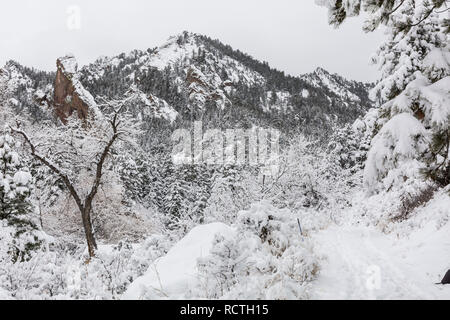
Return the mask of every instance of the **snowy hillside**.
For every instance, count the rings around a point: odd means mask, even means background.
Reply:
[[[365,99],[365,92],[370,89],[370,85],[368,84],[361,86],[361,84],[355,81],[351,81],[347,80],[340,76],[336,74],[331,74],[322,68],[319,67],[312,73],[301,76],[302,79],[309,83],[313,86],[317,88],[326,88],[329,92],[331,96],[336,96],[346,100],[345,104],[349,101],[357,103],[364,103]],[[305,91],[304,95],[308,95],[308,91]]]

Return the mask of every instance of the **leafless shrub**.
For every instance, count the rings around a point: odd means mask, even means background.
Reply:
[[[408,193],[402,196],[400,204],[398,209],[395,215],[390,219],[394,222],[399,222],[407,220],[412,212],[417,208],[424,205],[430,201],[433,197],[436,190],[437,190],[437,185],[430,184],[425,187],[420,189],[413,193]]]

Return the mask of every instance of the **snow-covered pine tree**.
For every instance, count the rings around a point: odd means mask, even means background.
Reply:
[[[29,172],[24,170],[21,166],[18,153],[14,151],[15,143],[13,137],[8,134],[0,135],[0,219],[6,219],[11,222],[17,219],[18,217],[31,211],[32,206],[29,200],[30,190],[31,176]]]
[[[330,150],[336,165],[343,169],[349,169],[353,171],[355,169],[360,169],[360,167],[364,161],[364,156],[359,153],[360,146],[360,142],[356,133],[351,125],[346,125],[341,128],[337,128],[330,140],[329,146],[328,146]]]
[[[394,0],[384,1],[362,0],[316,0],[316,2],[329,8],[329,23],[338,26],[348,17],[359,15],[362,10],[368,13],[369,17],[364,26],[364,30],[370,32],[382,25],[386,27],[388,37],[386,42],[381,46],[373,59],[373,63],[378,63],[382,74],[381,79],[371,92],[371,96],[376,102],[379,108],[379,115],[377,126],[379,130],[372,143],[365,169],[365,183],[371,192],[390,188],[398,182],[403,182],[421,171],[438,183],[443,186],[448,185],[450,181],[449,155],[450,133],[450,63],[448,18],[445,12],[449,10],[446,0]]]
[[[5,70],[4,72],[1,68],[0,71],[0,103],[4,104],[6,100],[7,92],[6,79]]]
[[[124,185],[126,198],[125,201],[131,204],[131,202],[137,202],[141,204],[146,201],[147,197],[148,197],[152,187],[151,174],[151,161],[149,161],[143,152],[136,151],[132,156],[127,153],[118,159],[119,167],[118,171],[119,171],[120,178]]]
[[[9,103],[10,93],[9,93],[7,81],[8,81],[8,75],[6,71],[1,68],[0,69],[0,106],[1,110],[0,115],[0,123],[4,124],[8,122],[8,121],[11,117],[12,113],[10,109]]]
[[[203,221],[203,216],[205,207],[210,195],[211,175],[206,165],[176,165],[167,162],[163,176],[165,180],[160,203],[160,209],[166,214],[171,217],[169,224],[169,228],[184,228],[184,232],[188,231],[192,222],[198,223]]]
[[[243,166],[233,165],[226,165],[215,170],[212,177],[211,190],[211,195],[208,200],[205,212],[205,217],[206,221],[219,221],[229,223],[234,222],[239,211],[245,208],[249,201],[253,200],[249,195],[249,191],[244,184],[245,184],[245,176],[248,173]]]
[[[32,216],[34,209],[30,199],[32,184],[32,177],[28,169],[24,166],[17,152],[15,151],[16,143],[13,137],[7,131],[0,136],[0,222],[5,221],[7,225],[13,227],[15,231],[13,243],[9,244],[11,254],[13,261],[24,260],[28,258],[31,251],[36,249],[41,245],[41,241],[35,233],[37,227],[32,220]]]
[[[371,108],[364,117],[357,119],[352,125],[348,124],[344,126],[338,126],[334,128],[333,133],[329,139],[327,157],[330,163],[332,171],[336,173],[340,170],[345,170],[351,176],[356,177],[364,168],[371,141],[374,135],[375,129],[374,127],[378,117],[378,109]]]

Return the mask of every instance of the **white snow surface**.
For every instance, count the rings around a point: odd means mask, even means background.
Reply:
[[[165,44],[159,47],[154,55],[150,56],[146,56],[142,57],[140,63],[147,62],[147,65],[158,68],[160,70],[164,70],[168,65],[173,65],[180,60],[187,58],[187,59],[191,59],[194,52],[198,53],[198,47],[193,38],[189,38],[187,42],[181,47],[177,42],[178,36],[171,36]]]
[[[357,223],[358,219],[352,219],[346,216],[347,221],[341,225],[333,225],[311,236],[316,247],[316,251],[325,257],[322,263],[319,277],[313,284],[311,298],[316,299],[450,299],[450,286],[437,284],[443,277],[445,273],[450,267],[450,222],[450,197],[444,192],[439,192],[427,205],[417,210],[415,215],[406,221],[392,226],[391,232],[387,233],[382,232],[378,227],[365,225]]]
[[[67,54],[66,56],[59,58],[59,60],[64,68],[64,72],[69,75],[75,75],[78,71],[78,64],[73,54]]]
[[[30,173],[28,172],[22,171],[16,172],[13,179],[15,184],[18,185],[24,186],[31,182],[32,181],[32,177]]]
[[[218,234],[228,235],[234,232],[232,228],[222,223],[212,223],[198,226],[193,229],[169,251],[166,255],[155,262],[148,270],[145,275],[135,280],[121,298],[126,300],[133,299],[162,299],[166,298],[173,299],[182,298],[186,292],[192,288],[196,284],[197,278],[197,259],[208,255],[213,243],[214,237]]]
[[[13,299],[9,293],[5,290],[1,288],[0,289],[0,301],[3,300],[11,300]]]

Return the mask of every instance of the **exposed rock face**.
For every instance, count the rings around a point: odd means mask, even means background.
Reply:
[[[207,83],[209,83],[207,77],[199,70],[192,64],[187,70],[186,83],[190,102],[199,109],[202,110],[204,106],[208,101],[212,101],[218,109],[224,109],[226,105],[230,105],[231,103],[225,95],[222,89],[213,87]],[[232,85],[231,81],[228,85],[228,87]]]
[[[138,118],[146,123],[151,123],[151,119],[162,119],[168,121],[172,123],[179,117],[179,113],[164,100],[159,98],[152,94],[146,94],[140,90],[134,85],[128,93],[134,94],[134,99],[130,100],[130,102],[133,106],[130,111]]]
[[[57,71],[54,86],[54,102],[56,115],[60,118],[63,123],[67,123],[67,118],[76,112],[79,118],[83,120],[87,119],[89,111],[89,108],[93,106],[95,102],[91,94],[83,88],[79,80],[77,72],[78,72],[78,68],[77,63],[74,57],[70,55],[57,60]]]
[[[448,270],[445,275],[441,282],[441,284],[450,284],[450,270]]]

